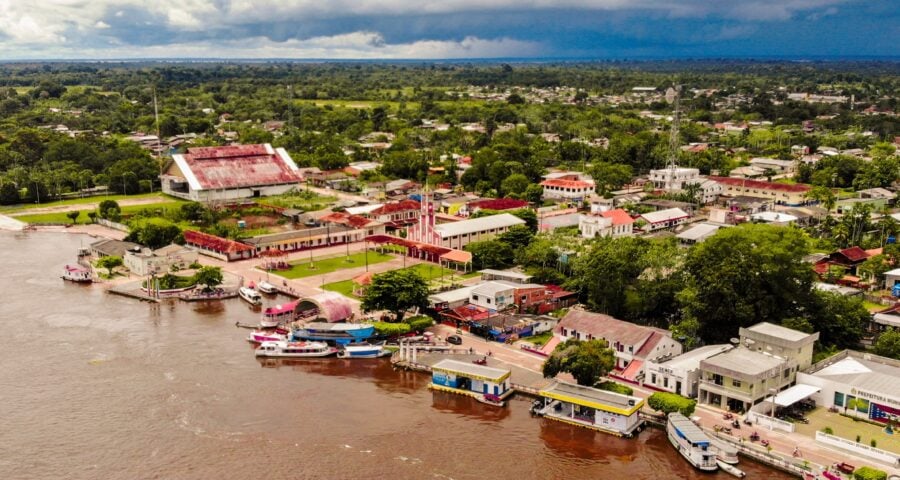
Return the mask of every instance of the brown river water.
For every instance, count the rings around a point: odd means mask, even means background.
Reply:
[[[2,312],[0,320],[5,332],[0,353],[0,479],[321,479],[584,479],[731,478],[724,473],[700,474],[672,449],[661,430],[649,429],[635,439],[622,439],[529,416],[530,398],[520,396],[499,410],[468,398],[428,391],[429,378],[425,374],[393,371],[388,360],[301,360],[266,364],[257,360],[236,321],[253,322],[258,316],[238,299],[208,304],[167,303],[153,305],[104,293],[103,287],[68,284],[58,278],[64,264],[74,262],[77,247],[93,240],[76,234],[0,232]],[[745,460],[740,465],[750,478],[785,479],[789,476]]]

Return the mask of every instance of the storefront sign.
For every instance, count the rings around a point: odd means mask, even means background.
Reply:
[[[858,397],[874,401],[881,403],[886,403],[895,405],[900,406],[900,401],[887,397],[852,388],[850,393]]]

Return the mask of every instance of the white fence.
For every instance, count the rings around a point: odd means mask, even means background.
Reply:
[[[101,218],[97,218],[96,221],[98,224],[117,230],[125,232],[129,232],[129,227],[123,224],[115,222],[105,219]]]
[[[795,427],[793,423],[770,417],[755,411],[750,411],[749,416],[753,423],[765,427],[772,429],[776,429],[791,433],[795,432]]]
[[[846,439],[832,435],[817,430],[815,438],[816,442],[840,448],[862,456],[886,463],[896,467],[900,464],[900,455]]]

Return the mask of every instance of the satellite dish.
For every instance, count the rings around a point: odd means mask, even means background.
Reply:
[[[731,338],[729,342],[736,345],[740,343],[740,340],[737,338]]]

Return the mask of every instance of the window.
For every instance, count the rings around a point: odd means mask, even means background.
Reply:
[[[742,382],[741,381],[736,379],[732,379],[732,386],[735,387],[739,388],[742,386]]]
[[[837,406],[844,406],[844,394],[840,392],[835,392],[834,395],[834,405]]]
[[[651,376],[651,382],[652,384],[656,384],[657,382],[656,378],[656,374],[654,373],[652,373]]]
[[[669,381],[669,377],[667,376],[663,378],[663,386],[666,388],[668,388]]]
[[[717,385],[722,386],[724,382],[723,383],[723,378],[721,375],[717,374],[712,374],[711,377],[712,382]]]

